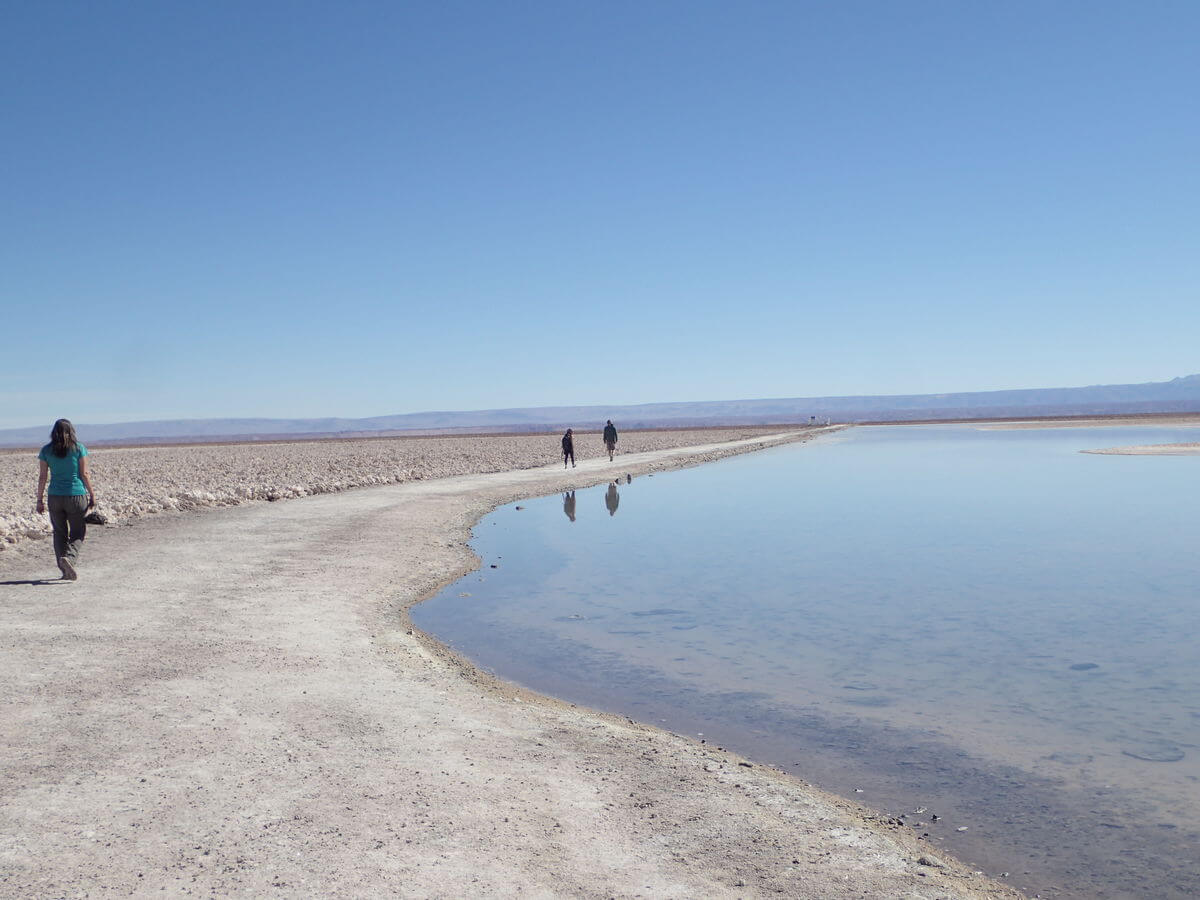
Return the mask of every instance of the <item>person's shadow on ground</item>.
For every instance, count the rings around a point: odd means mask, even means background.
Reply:
[[[8,581],[0,581],[0,586],[35,586],[64,584],[66,582],[58,578],[50,578],[48,579],[16,580]]]

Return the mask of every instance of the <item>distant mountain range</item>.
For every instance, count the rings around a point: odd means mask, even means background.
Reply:
[[[838,422],[899,421],[1200,412],[1200,373],[1162,382],[1081,387],[941,394],[826,397],[661,403],[621,406],[534,407],[491,410],[426,412],[364,418],[276,419],[199,419],[75,425],[84,443],[150,443],[260,439],[375,436],[467,432],[525,432],[557,430],[567,427],[598,429],[610,417],[623,429],[659,427],[808,423],[811,417]],[[0,430],[0,447],[39,446],[46,441],[50,423],[36,427]]]

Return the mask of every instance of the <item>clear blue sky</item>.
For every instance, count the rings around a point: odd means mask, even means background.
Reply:
[[[993,389],[1152,381],[1200,371],[1200,115],[1200,4],[1192,2],[578,2],[4,2],[0,40],[0,427],[175,417],[370,415],[437,409]]]

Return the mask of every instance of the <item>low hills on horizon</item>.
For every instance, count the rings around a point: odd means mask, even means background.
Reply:
[[[362,418],[309,418],[305,419],[231,418],[147,421],[110,424],[75,424],[84,443],[158,443],[399,436],[480,432],[546,432],[570,427],[598,429],[611,418],[623,429],[735,425],[806,424],[812,419],[846,423],[923,421],[1200,412],[1200,373],[1161,382],[1098,386],[911,395],[880,395],[679,402],[632,405],[536,407],[469,411],[435,411]],[[47,440],[49,422],[42,426],[0,430],[0,447],[40,446]]]

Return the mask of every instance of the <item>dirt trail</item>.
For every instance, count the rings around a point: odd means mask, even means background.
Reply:
[[[402,610],[475,564],[465,542],[479,516],[504,501],[702,461],[785,439],[781,438],[586,461],[572,471],[555,467],[381,487],[195,513],[170,513],[89,534],[79,583],[48,580],[55,569],[46,542],[30,542],[0,558],[0,896],[57,897],[161,894],[331,896],[736,897],[1004,897],[1016,895],[943,858],[940,867],[908,832],[797,781],[669,733],[534,697],[484,677],[409,631]]]

